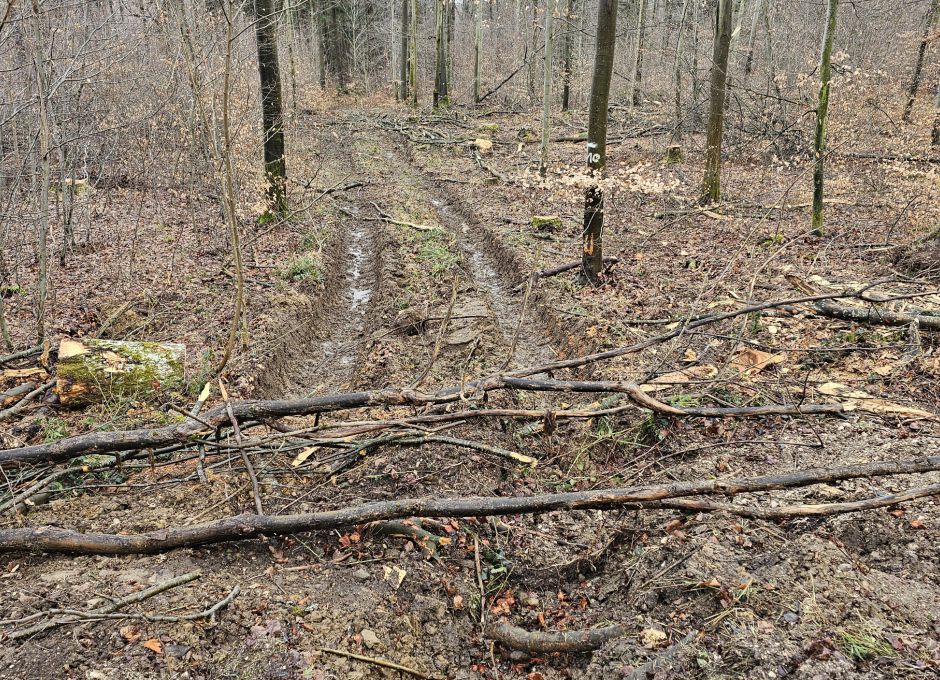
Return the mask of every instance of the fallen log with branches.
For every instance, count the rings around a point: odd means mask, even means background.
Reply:
[[[884,461],[827,468],[817,468],[751,478],[705,480],[623,488],[509,497],[421,498],[374,502],[327,511],[279,516],[244,514],[197,525],[168,528],[141,534],[85,533],[53,526],[0,529],[0,552],[31,551],[104,555],[161,553],[176,549],[252,538],[261,535],[271,536],[349,528],[374,521],[437,517],[479,517],[538,513],[556,511],[630,509],[635,510],[671,508],[676,500],[705,495],[735,496],[739,494],[796,488],[851,479],[934,472],[940,470],[940,455],[900,461]],[[724,504],[716,509],[734,511],[739,506]],[[940,486],[934,486],[931,495],[940,494]],[[713,510],[706,505],[695,510]]]

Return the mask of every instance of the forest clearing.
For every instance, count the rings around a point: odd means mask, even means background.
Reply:
[[[940,1],[616,0],[0,0],[0,678],[516,679],[934,678],[940,668]]]

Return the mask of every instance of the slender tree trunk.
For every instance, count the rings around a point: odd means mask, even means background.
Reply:
[[[908,93],[908,98],[902,116],[904,122],[910,122],[912,110],[920,83],[923,64],[932,33],[936,27],[940,18],[940,0],[932,0],[925,19],[925,26],[923,36],[919,46],[918,53],[911,82]]]
[[[433,96],[433,107],[437,108],[448,104],[448,60],[447,47],[448,29],[446,25],[449,12],[447,0],[436,0],[436,71],[435,86]]]
[[[636,32],[634,50],[632,61],[632,69],[633,77],[631,85],[630,104],[635,107],[642,103],[641,85],[642,77],[642,62],[645,31],[645,22],[646,16],[647,0],[637,0],[638,7],[637,12]]]
[[[399,80],[400,96],[400,100],[404,102],[408,101],[408,70],[409,48],[409,26],[410,0],[402,0],[400,48],[400,75]]]
[[[482,54],[483,32],[483,0],[479,0],[476,8],[475,23],[474,60],[474,71],[473,94],[474,104],[478,103],[481,95],[481,70]]]
[[[46,309],[48,294],[48,243],[51,175],[49,154],[50,150],[51,126],[48,96],[48,80],[46,68],[45,42],[39,0],[32,0],[32,26],[35,49],[33,56],[38,107],[38,148],[34,151],[36,172],[38,172],[38,186],[34,184],[35,213],[37,217],[36,242],[36,250],[38,269],[37,294],[35,311],[37,341],[42,344],[46,336]]]
[[[812,224],[814,231],[821,231],[824,222],[823,211],[824,187],[824,158],[826,147],[826,135],[827,117],[831,79],[831,58],[838,6],[838,0],[828,0],[828,15],[822,43],[820,65],[821,84],[818,105],[816,111],[816,125],[814,151],[815,158]]]
[[[410,82],[411,100],[412,106],[416,107],[418,102],[417,85],[418,49],[418,0],[411,0],[411,8],[410,12],[411,28],[409,71]]]
[[[316,0],[315,6],[312,5],[315,16],[311,19],[315,22],[317,37],[319,77],[319,83],[321,92],[325,91],[326,87],[326,61],[327,49],[326,40],[325,19],[323,11],[322,0]]]
[[[940,77],[938,81],[934,99],[934,119],[932,128],[931,141],[931,146],[940,146]]]
[[[562,111],[568,111],[570,103],[570,94],[572,63],[572,46],[573,24],[573,15],[575,0],[566,0],[565,19],[565,35],[563,51],[563,72]]]
[[[589,111],[587,146],[587,162],[590,175],[596,181],[586,189],[582,253],[582,269],[587,280],[596,283],[603,266],[602,241],[604,218],[604,199],[602,187],[597,183],[603,176],[606,160],[607,119],[611,79],[614,62],[616,39],[616,25],[618,0],[599,0],[597,27],[597,41]]]
[[[732,0],[719,0],[716,9],[716,18],[710,86],[709,114],[706,149],[706,167],[703,181],[702,198],[704,202],[717,203],[720,199],[720,185],[721,155],[728,60],[730,48],[732,24]]]
[[[269,209],[275,214],[283,214],[287,211],[285,149],[283,125],[281,82],[277,50],[276,19],[276,0],[255,0],[257,17],[256,26],[256,33],[264,141],[263,146],[265,173],[268,184]]]
[[[683,0],[681,15],[677,29],[677,37],[674,64],[675,120],[675,125],[673,133],[673,143],[676,144],[682,139],[683,118],[681,109],[682,91],[682,66],[681,53],[683,38],[683,31],[687,15],[689,0]]]
[[[745,79],[752,73],[754,52],[755,48],[758,25],[760,21],[761,14],[764,10],[764,0],[757,0],[753,11],[751,27],[749,37],[749,42],[745,61],[744,72]]]
[[[546,175],[547,169],[550,128],[551,101],[553,66],[553,20],[555,0],[546,0],[544,29],[545,33],[544,52],[543,95],[542,128],[540,164],[539,170],[542,177]]]
[[[296,65],[294,51],[294,10],[289,6],[283,8],[286,22],[287,32],[286,40],[291,90],[291,110],[296,112],[297,104],[297,88]]]
[[[701,122],[701,117],[700,108],[702,85],[699,70],[698,56],[699,52],[699,44],[700,2],[693,0],[692,33],[692,45],[691,49],[692,57],[691,63],[692,91],[692,120],[698,126]]]

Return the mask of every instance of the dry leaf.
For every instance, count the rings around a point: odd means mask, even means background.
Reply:
[[[847,411],[858,410],[879,414],[910,418],[917,418],[936,419],[936,415],[930,412],[874,397],[866,392],[854,389],[841,383],[828,382],[816,387],[819,392],[826,395],[838,397],[844,400],[843,405]]]
[[[291,463],[292,467],[298,467],[304,463],[319,447],[315,446],[311,446],[303,449],[297,454]]]
[[[455,595],[453,598],[453,605],[454,609],[460,610],[464,608],[464,601],[462,595]]]
[[[394,589],[398,589],[401,585],[407,574],[407,571],[397,566],[389,566],[383,566],[384,580],[390,583]]]
[[[487,153],[491,151],[493,147],[493,143],[491,140],[484,138],[477,138],[474,142],[474,146],[483,153]]]
[[[143,644],[143,646],[157,654],[162,654],[163,650],[163,646],[159,639],[155,638],[147,639]]]
[[[25,378],[35,376],[46,376],[47,374],[43,368],[39,367],[30,367],[32,368],[16,369],[8,369],[0,372],[0,380],[4,380],[18,378]]]
[[[662,631],[655,629],[643,629],[640,634],[640,639],[643,646],[648,649],[652,649],[658,646],[667,639],[667,635]]]
[[[783,354],[773,354],[750,348],[746,348],[740,352],[731,360],[730,365],[741,373],[747,375],[751,375],[756,374],[768,366],[783,362],[785,358]]]
[[[135,625],[127,625],[119,629],[119,632],[122,637],[129,642],[135,642],[141,638],[141,633],[139,627]]]
[[[714,378],[718,373],[718,369],[714,365],[708,364],[706,365],[696,366],[662,375],[657,377],[651,381],[640,386],[641,390],[645,392],[653,392],[668,388],[671,385],[682,384]]]

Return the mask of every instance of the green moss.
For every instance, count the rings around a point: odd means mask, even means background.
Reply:
[[[477,126],[477,130],[494,133],[499,131],[500,127],[497,123],[483,123]]]
[[[311,255],[303,255],[293,261],[283,273],[283,277],[288,280],[294,282],[318,282],[322,281],[323,276],[318,259]]]
[[[556,216],[543,216],[535,215],[531,217],[531,226],[537,230],[544,231],[554,231],[562,229],[562,221],[560,217]]]

